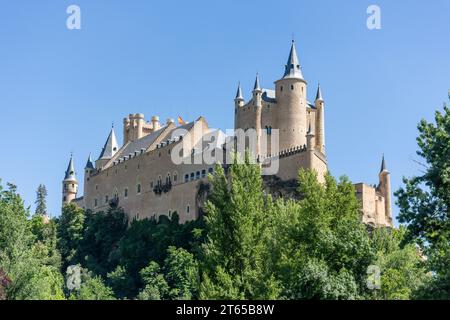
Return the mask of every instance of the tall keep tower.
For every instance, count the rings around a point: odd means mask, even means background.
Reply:
[[[280,141],[280,150],[285,150],[306,145],[307,123],[306,111],[307,107],[307,83],[303,76],[294,41],[293,41],[283,77],[279,80],[275,82],[275,91],[278,108],[278,125]]]
[[[62,204],[64,205],[68,204],[73,201],[76,197],[78,190],[78,182],[77,180],[75,171],[74,166],[73,156],[71,154],[71,156],[68,167],[65,174],[65,177],[62,183],[63,184],[62,197]]]
[[[386,219],[390,222],[392,222],[391,196],[391,191],[390,172],[387,170],[384,155],[383,155],[380,173],[379,174],[379,185],[378,187],[379,191],[384,198],[385,211],[385,215]]]

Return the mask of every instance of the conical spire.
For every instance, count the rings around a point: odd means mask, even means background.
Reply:
[[[76,175],[74,167],[73,155],[71,153],[71,155],[70,159],[69,164],[66,171],[64,180],[67,181],[77,181]]]
[[[240,82],[239,81],[236,95],[235,100],[244,100],[243,96]]]
[[[112,128],[105,144],[99,157],[99,159],[111,159],[119,149],[115,133],[114,131],[114,127],[112,127]]]
[[[94,169],[94,165],[91,157],[91,155],[90,153],[86,164],[85,169]]]
[[[316,101],[324,101],[322,95],[320,83],[319,83],[316,96]]]
[[[261,91],[261,89],[259,79],[259,75],[257,72],[256,77],[253,91]]]
[[[382,160],[382,161],[380,173],[384,171],[388,171],[386,167],[385,158],[383,153]]]
[[[294,40],[292,40],[292,43],[290,52],[287,63],[285,67],[285,72],[283,78],[293,78],[304,79],[303,76],[301,69],[300,63],[298,58]]]

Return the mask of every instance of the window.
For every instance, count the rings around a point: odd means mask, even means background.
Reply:
[[[187,213],[191,212],[190,211],[190,207],[188,204],[186,209]]]
[[[195,176],[195,175],[196,174],[192,173],[190,175],[190,180],[193,181]]]
[[[207,170],[203,169],[201,174],[202,178],[205,178],[206,176],[206,171]]]
[[[200,171],[197,171],[196,174],[196,180],[200,179]]]
[[[140,194],[141,192],[141,184],[139,184],[141,183],[137,184],[137,194]]]
[[[171,177],[170,173],[167,173],[166,180],[166,184],[169,184],[171,181]]]
[[[291,90],[294,90],[294,85],[291,85]]]
[[[154,185],[153,181],[151,181],[150,186],[151,189],[153,189]]]
[[[72,188],[76,187],[74,186],[76,185],[72,184]]]
[[[98,185],[96,185],[95,188],[95,190],[98,190]]]
[[[169,210],[168,213],[169,218],[171,218],[172,212],[173,211]]]
[[[125,188],[124,191],[124,198],[127,198],[128,196],[128,188]]]
[[[185,174],[185,182],[188,182],[189,180],[189,174]]]
[[[63,201],[67,201],[67,197],[65,195],[63,198]]]
[[[209,174],[210,173],[213,173],[213,169],[214,170],[212,167],[208,169]]]
[[[174,172],[173,175],[173,181],[176,182],[177,182],[177,177],[178,179],[177,174],[177,172]]]
[[[283,91],[283,86],[281,86],[280,89],[280,91]]]
[[[94,207],[97,207],[98,205],[98,201],[95,197],[94,202]]]

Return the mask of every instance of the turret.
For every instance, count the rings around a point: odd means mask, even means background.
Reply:
[[[306,132],[307,84],[303,76],[294,41],[293,41],[283,77],[279,80],[275,82],[276,90],[276,98],[278,106],[278,122],[280,142],[280,150],[284,150],[305,145],[306,143]]]
[[[129,117],[124,118],[123,121],[123,145],[124,145],[129,141],[131,140],[130,133],[130,118],[131,114]]]
[[[321,153],[325,154],[325,137],[324,114],[324,101],[322,95],[320,84],[318,86],[315,102],[316,114],[315,124],[316,122],[316,147]]]
[[[385,212],[386,222],[391,223],[392,223],[392,219],[391,196],[391,191],[390,172],[387,170],[384,155],[383,155],[380,173],[379,174],[379,186],[378,188],[380,192],[384,198],[385,202]]]
[[[159,117],[157,116],[153,116],[151,120],[153,128],[153,131],[155,131],[159,130],[161,126],[160,127]]]
[[[252,90],[253,98],[254,123],[254,128],[256,132],[256,150],[251,150],[254,154],[257,159],[261,154],[261,128],[262,96],[263,91],[262,90],[259,81],[259,76],[257,73],[256,77],[253,92]]]
[[[256,107],[261,107],[262,105],[262,90],[260,86],[259,80],[259,76],[257,73],[256,77],[253,92],[252,90],[253,98],[253,105]]]
[[[65,175],[65,177],[62,183],[63,184],[62,197],[62,202],[63,206],[72,202],[76,197],[78,189],[78,183],[75,172],[74,165],[73,157],[72,154]]]
[[[114,129],[114,127],[112,127],[109,135],[98,159],[96,162],[95,167],[99,170],[106,165],[111,158],[116,154],[119,149]],[[132,122],[131,120],[131,124],[132,126]]]
[[[236,96],[234,100],[235,102],[235,108],[238,108],[243,106],[245,102],[243,96],[241,86],[239,81],[238,86]]]
[[[137,140],[143,137],[144,135],[143,129],[145,121],[144,120],[144,115],[140,113],[138,113],[134,115],[135,127],[133,140]]]

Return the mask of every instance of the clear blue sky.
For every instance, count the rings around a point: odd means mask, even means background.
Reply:
[[[322,84],[326,107],[327,152],[331,171],[335,176],[347,175],[355,182],[376,183],[382,153],[386,154],[387,164],[392,173],[392,186],[395,191],[400,185],[402,176],[416,174],[420,168],[416,163],[416,124],[421,118],[432,119],[435,110],[442,107],[450,87],[450,2],[446,0],[418,1],[381,0],[324,1],[175,1],[113,0],[31,1],[3,1],[0,10],[0,114],[1,124],[0,179],[17,185],[26,202],[34,210],[35,190],[40,183],[47,185],[49,210],[52,215],[59,215],[61,199],[61,182],[72,150],[74,154],[79,181],[83,181],[83,168],[90,151],[97,157],[114,121],[121,141],[122,120],[127,114],[141,112],[148,118],[156,113],[163,119],[180,115],[187,121],[204,114],[211,127],[224,129],[233,127],[233,100],[238,80],[242,81],[245,97],[249,98],[256,71],[260,73],[262,86],[272,88],[274,80],[281,77],[293,33],[296,40],[304,75],[309,83],[309,96],[312,101],[318,81]],[[371,31],[366,28],[366,9],[371,4],[380,5],[382,12],[382,30]],[[66,8],[71,4],[80,5],[82,12],[82,29],[71,31],[66,28]]]

